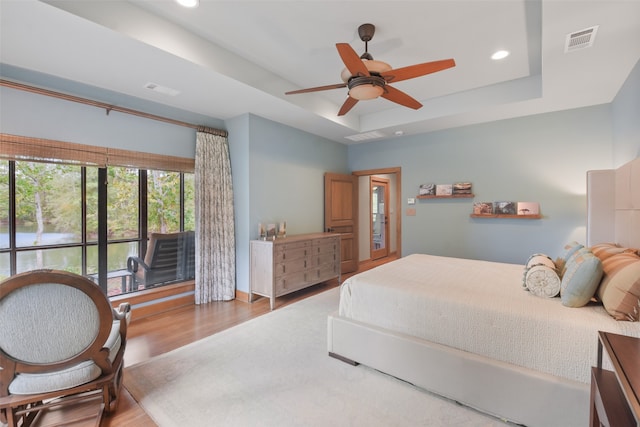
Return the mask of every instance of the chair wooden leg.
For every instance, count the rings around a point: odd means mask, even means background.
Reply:
[[[116,374],[113,383],[110,384],[110,390],[112,397],[111,405],[112,405],[111,411],[114,412],[116,411],[119,401],[121,386],[122,372],[121,368]]]

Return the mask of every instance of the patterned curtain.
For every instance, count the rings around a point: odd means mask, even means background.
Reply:
[[[235,235],[232,178],[227,137],[199,130],[196,136],[195,181],[196,252],[195,303],[200,305],[211,301],[230,300],[235,299]]]

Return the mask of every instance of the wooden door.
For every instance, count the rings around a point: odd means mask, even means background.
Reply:
[[[357,234],[358,226],[357,219],[358,211],[357,207],[358,195],[358,181],[357,176],[331,173],[325,173],[325,231],[337,233],[341,234],[341,273],[347,273],[356,271],[358,267],[358,241]]]
[[[388,256],[389,252],[389,180],[385,178],[375,177],[371,177],[370,192],[370,249],[370,256],[372,260],[379,259]]]

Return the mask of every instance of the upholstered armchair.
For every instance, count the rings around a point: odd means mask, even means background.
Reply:
[[[72,273],[54,270],[37,270],[13,276],[0,283],[0,421],[12,427],[30,425],[40,412],[82,400],[95,399],[98,407],[108,414],[117,408],[130,307],[126,302],[115,311],[100,288],[91,280]]]

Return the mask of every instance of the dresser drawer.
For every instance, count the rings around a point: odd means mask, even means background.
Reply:
[[[274,266],[274,273],[276,277],[280,277],[289,274],[302,271],[312,267],[312,263],[310,259],[306,258],[299,258],[276,263]]]
[[[281,248],[276,248],[274,255],[274,263],[282,262],[308,257],[312,252],[311,246],[307,246],[305,247],[299,247],[287,249]]]
[[[292,291],[304,288],[308,284],[310,283],[312,279],[315,275],[307,271],[303,271],[301,272],[293,273],[282,276],[276,278],[275,281],[276,296],[283,295]]]
[[[338,260],[338,254],[335,252],[331,252],[327,253],[322,253],[314,257],[317,261],[317,266],[320,267],[328,264],[331,265],[335,264]]]
[[[332,253],[337,251],[338,244],[336,239],[320,239],[314,243],[313,248],[313,253],[316,254],[328,253]]]
[[[332,265],[330,264],[321,265],[317,270],[317,277],[315,280],[321,281],[325,281],[333,278],[339,275],[340,263],[336,263]]]

